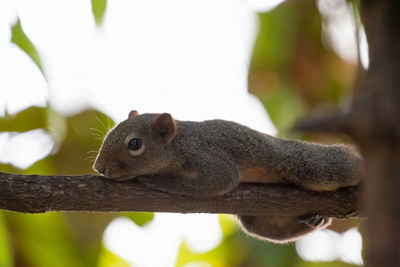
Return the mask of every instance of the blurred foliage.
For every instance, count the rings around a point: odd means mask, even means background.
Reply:
[[[141,226],[152,220],[154,214],[141,212],[137,213],[128,212],[120,213],[52,213],[29,215],[10,212],[3,212],[0,218],[0,266],[12,266],[11,251],[14,252],[15,266],[30,266],[34,267],[51,266],[112,266],[127,266],[126,262],[102,247],[102,233],[111,220],[119,216],[128,217],[138,225]],[[15,132],[25,132],[33,129],[42,128],[50,134],[56,142],[53,153],[24,170],[19,169],[9,164],[0,164],[1,171],[27,174],[53,174],[57,173],[70,174],[94,173],[91,166],[102,139],[108,130],[113,126],[114,122],[105,115],[95,110],[87,110],[73,116],[62,116],[49,107],[30,107],[14,115],[6,115],[0,119],[0,131]],[[12,237],[12,244],[8,240],[8,234]],[[11,250],[9,243],[13,245]]]
[[[91,0],[92,10],[93,15],[98,26],[101,26],[104,16],[106,9],[107,4],[107,0]]]
[[[176,265],[178,267],[184,266],[186,264],[196,262],[204,262],[209,264],[214,267],[229,267],[233,266],[244,267],[266,267],[270,266],[277,267],[289,267],[293,266],[300,267],[347,267],[354,266],[346,263],[336,261],[330,262],[306,262],[300,259],[297,255],[294,244],[284,245],[270,243],[257,240],[247,236],[242,232],[232,220],[227,219],[227,216],[221,215],[220,220],[221,226],[224,231],[224,237],[222,242],[214,249],[205,253],[197,253],[190,250],[187,245],[183,242],[180,248],[178,261]]]
[[[289,136],[293,122],[317,107],[329,105],[337,106],[349,98],[357,67],[344,61],[335,54],[324,47],[321,40],[321,19],[314,1],[287,1],[268,13],[259,13],[260,31],[255,44],[249,71],[249,91],[260,98],[281,136]],[[130,266],[126,262],[102,246],[102,233],[110,221],[118,216],[126,216],[140,226],[152,220],[153,213],[52,213],[32,215],[1,211],[0,216],[0,267],[23,266],[31,267],[52,266]],[[0,118],[0,131],[25,132],[34,129],[43,129],[53,137],[55,145],[51,154],[24,170],[17,168],[10,164],[0,164],[0,171],[28,174],[73,174],[92,173],[91,165],[105,134],[115,123],[105,115],[95,110],[86,110],[74,115],[66,116],[57,113],[49,107],[30,107],[14,115],[6,115]],[[351,266],[340,262],[305,262],[299,258],[293,245],[276,245],[249,238],[239,230],[236,224],[225,216],[219,216],[224,237],[222,242],[214,249],[205,253],[195,253],[183,242],[179,250],[177,266],[195,262],[216,267],[226,267],[230,266],[247,267],[269,266],[332,267]],[[12,27],[12,41],[30,56],[40,70],[44,73],[38,50],[24,33],[20,19]],[[107,5],[107,0],[92,0],[92,12],[97,25],[101,25]],[[334,221],[332,228],[340,233],[359,223],[357,220]],[[333,142],[330,136],[303,136],[303,138]]]
[[[29,39],[24,32],[21,23],[22,22],[18,19],[16,23],[12,26],[11,31],[12,33],[11,42],[14,43],[24,51],[32,60],[35,63],[45,77],[45,73],[41,62],[40,56],[38,51],[34,45]]]
[[[100,254],[97,267],[111,267],[109,266],[116,267],[130,267],[130,265],[125,261],[104,247],[102,247],[102,250]]]
[[[47,118],[48,112],[52,112],[48,109],[32,106],[14,115],[5,115],[4,117],[0,117],[0,123],[2,131],[19,132],[25,132],[34,129],[47,127]]]
[[[249,73],[249,91],[259,97],[264,104],[272,120],[278,129],[280,135],[287,136],[294,121],[302,117],[313,109],[323,106],[335,106],[348,99],[355,78],[356,66],[344,61],[335,54],[324,47],[321,38],[322,31],[321,20],[315,1],[287,1],[268,13],[259,13],[260,29],[254,48]]]
[[[10,242],[8,230],[5,222],[3,214],[0,211],[0,266],[5,267],[9,267],[13,266],[13,260],[12,256],[11,247],[9,246]]]

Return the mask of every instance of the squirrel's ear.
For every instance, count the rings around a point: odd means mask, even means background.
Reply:
[[[139,115],[139,114],[137,110],[131,110],[128,116],[128,118],[129,118]]]
[[[169,113],[163,113],[154,117],[152,121],[151,127],[151,131],[154,138],[164,143],[170,143],[175,137],[177,133],[177,129],[176,122]]]

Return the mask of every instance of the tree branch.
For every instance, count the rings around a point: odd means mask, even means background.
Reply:
[[[318,214],[325,216],[339,218],[347,218],[357,216],[359,212],[358,205],[358,189],[354,187],[344,188],[331,192],[316,192],[306,191],[295,186],[271,184],[242,184],[233,191],[222,196],[196,199],[185,196],[172,195],[164,192],[151,190],[138,181],[116,182],[97,176],[88,175],[74,176],[17,175],[0,172],[0,209],[28,213],[37,213],[51,211],[89,211],[100,212],[137,211],[160,212],[199,213],[222,213],[252,215],[287,215],[302,216],[310,214]]]

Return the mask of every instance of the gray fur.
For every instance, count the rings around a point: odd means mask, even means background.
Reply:
[[[212,120],[200,122],[184,121],[176,121],[176,134],[169,143],[161,143],[152,125],[159,114],[145,114],[130,117],[111,130],[105,139],[94,166],[96,169],[107,168],[106,177],[118,179],[127,179],[136,177],[149,187],[175,194],[190,195],[194,197],[203,197],[222,194],[230,191],[240,183],[239,171],[245,167],[253,167],[258,166],[277,177],[278,182],[295,184],[309,190],[324,191],[359,184],[361,168],[361,158],[346,146],[340,145],[331,146],[313,143],[276,138],[256,131],[242,125],[233,122],[220,120]],[[255,216],[239,216],[242,225],[248,233],[270,241],[281,242],[288,242],[315,229],[328,225],[330,221],[327,217],[320,226],[312,227],[301,222],[300,218]],[[126,137],[132,135],[141,139],[146,148],[140,156],[134,157],[130,155],[124,142]],[[149,174],[160,174],[150,178]],[[271,182],[266,179],[259,182]]]

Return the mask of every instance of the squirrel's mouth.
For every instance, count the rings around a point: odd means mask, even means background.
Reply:
[[[109,174],[109,176],[103,175],[104,178],[111,179],[117,181],[125,181],[130,180],[135,178],[135,176],[133,175],[124,174],[122,175],[114,175],[110,176]]]
[[[130,176],[126,175],[128,176],[122,176],[114,178],[112,178],[119,182],[130,180],[135,178],[135,176]]]

